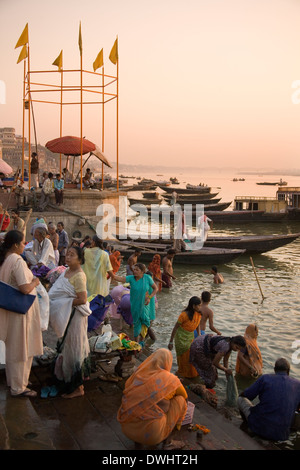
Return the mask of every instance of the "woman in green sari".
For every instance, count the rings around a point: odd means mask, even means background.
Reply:
[[[190,364],[189,359],[190,347],[194,339],[194,329],[199,334],[201,316],[200,311],[201,301],[199,297],[194,296],[189,301],[189,303],[185,310],[181,313],[173,329],[168,347],[169,351],[173,349],[173,340],[175,336],[175,345],[178,368],[177,375],[183,377],[192,378],[198,376],[196,369]]]
[[[151,276],[145,274],[146,268],[144,264],[140,263],[136,263],[133,267],[133,275],[123,276],[119,276],[115,275],[113,276],[116,281],[130,284],[130,296],[131,312],[133,320],[134,336],[135,341],[140,342],[146,337],[150,322],[151,313],[147,307],[151,300],[155,295],[158,289]]]

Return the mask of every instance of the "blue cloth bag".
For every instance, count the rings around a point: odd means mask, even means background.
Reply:
[[[92,312],[88,317],[88,331],[94,330],[98,328],[103,321],[110,305],[114,302],[110,295],[104,297],[100,295],[96,295],[91,301],[89,305]]]
[[[24,294],[17,289],[1,281],[0,282],[0,308],[21,314],[26,314],[29,309],[32,305],[36,297],[35,295],[29,294]]]

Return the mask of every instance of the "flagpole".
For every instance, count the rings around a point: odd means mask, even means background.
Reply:
[[[62,105],[63,89],[63,71],[62,69],[60,70],[61,76],[61,94],[60,111],[60,137],[62,137],[62,111],[63,103]],[[62,154],[60,154],[60,175],[62,172]]]
[[[30,190],[31,184],[31,102],[30,81],[30,57],[29,38],[28,41],[28,70],[27,74],[28,80],[28,97],[29,101],[28,112],[28,186]]]
[[[24,160],[25,142],[25,135],[24,137],[25,131],[25,99],[26,87],[25,83],[26,77],[26,60],[24,60],[24,65],[23,84],[23,112],[22,131],[22,179],[24,182]]]
[[[102,151],[104,154],[104,67],[103,65],[102,72],[102,98],[103,102],[102,107]],[[102,190],[104,187],[104,164],[102,161]]]
[[[117,108],[116,115],[117,127],[116,131],[117,135],[116,147],[117,167],[117,192],[119,192],[119,55],[118,53],[117,60]]]
[[[82,59],[82,52],[81,50],[80,59],[80,82],[81,80],[80,89],[80,110],[81,108],[80,117],[80,126],[81,146],[81,185],[80,183],[81,191],[82,193],[82,180],[83,178],[82,171],[83,149],[83,127],[82,123],[83,115],[82,117],[83,111],[83,106],[82,99],[83,101],[82,94],[83,96],[82,81],[83,74]]]

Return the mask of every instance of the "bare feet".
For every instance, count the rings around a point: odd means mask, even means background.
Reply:
[[[75,391],[69,394],[63,394],[62,397],[65,398],[71,399],[72,398],[79,397],[84,395],[84,389],[83,385],[80,385]]]

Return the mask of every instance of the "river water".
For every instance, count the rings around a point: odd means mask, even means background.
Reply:
[[[300,379],[300,250],[300,238],[290,244],[262,255],[253,255],[253,260],[264,297],[263,301],[252,267],[249,256],[244,255],[225,265],[219,266],[219,271],[223,274],[225,281],[223,285],[215,285],[209,272],[211,266],[174,266],[175,279],[171,289],[163,289],[158,295],[157,317],[153,326],[157,338],[156,342],[149,346],[152,350],[167,346],[174,325],[179,315],[188,303],[189,298],[195,295],[200,296],[202,291],[209,290],[212,296],[210,306],[214,313],[214,325],[226,336],[243,335],[248,324],[257,323],[259,330],[258,342],[263,357],[264,373],[273,373],[274,364],[277,358],[284,357],[291,363],[291,375]],[[188,173],[163,175],[148,174],[143,177],[161,180],[176,176],[182,188],[187,183],[197,184],[201,182],[213,187],[213,193],[215,188],[220,188],[218,197],[222,197],[222,202],[233,201],[235,196],[260,196],[275,197],[277,186],[260,186],[255,183],[259,181],[278,181],[281,177],[288,182],[288,186],[300,186],[300,177],[265,175],[239,175],[220,171],[196,176]],[[214,225],[213,235],[282,234],[300,232],[300,222],[281,222],[273,224],[247,224],[243,226],[234,226]],[[220,404],[226,400],[226,378],[220,370],[216,390]],[[283,444],[284,448],[300,449],[300,432],[291,435],[290,440]],[[236,353],[232,352],[230,364],[234,370],[236,359]],[[244,177],[245,181],[232,182],[233,177]],[[173,350],[174,358],[173,372],[177,370],[175,353]],[[239,389],[249,385],[248,383],[238,384]],[[133,180],[128,180],[130,185]]]

